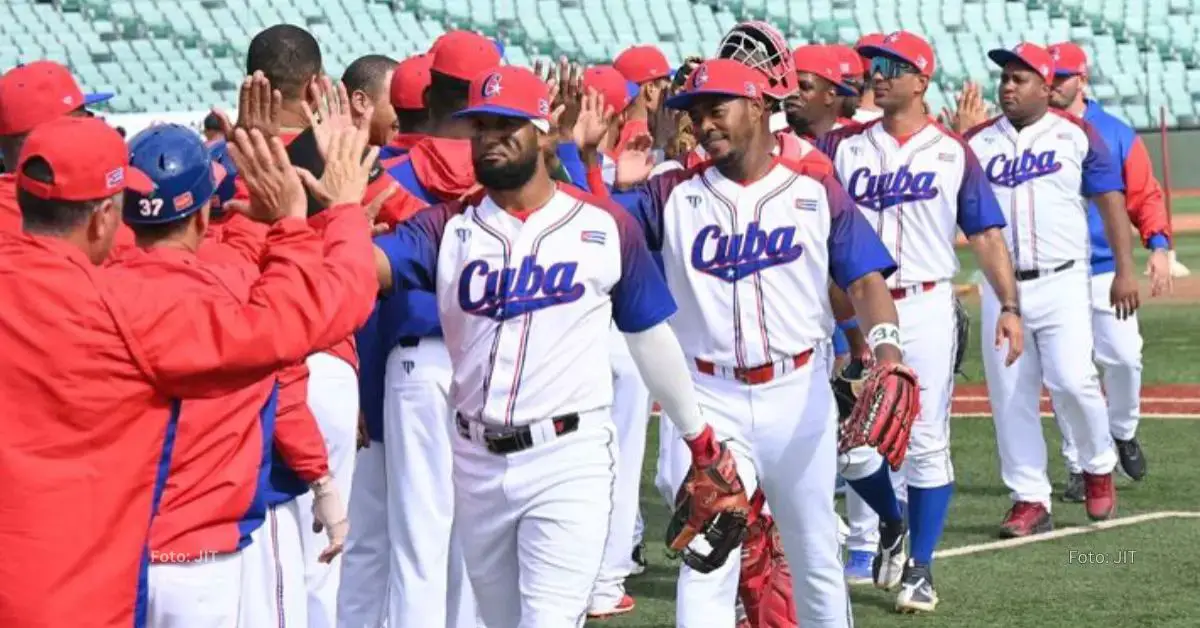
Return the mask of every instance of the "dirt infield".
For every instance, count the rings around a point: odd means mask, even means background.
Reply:
[[[1175,384],[1177,385],[1145,385],[1142,390],[1141,413],[1146,416],[1162,415],[1167,416],[1188,416],[1200,418],[1200,385]],[[990,409],[987,394],[986,386],[982,384],[956,385],[952,409],[952,414],[990,414]],[[1041,402],[1041,412],[1046,413],[1052,412],[1047,394],[1043,391]]]

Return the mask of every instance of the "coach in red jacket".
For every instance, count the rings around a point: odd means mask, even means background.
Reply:
[[[124,140],[101,120],[63,117],[35,128],[25,142],[16,174],[25,235],[0,234],[0,290],[7,298],[0,315],[0,423],[0,479],[8,494],[0,513],[0,544],[7,553],[0,566],[0,626],[85,628],[142,626],[145,621],[149,526],[163,489],[179,422],[190,420],[180,399],[213,397],[249,386],[353,330],[368,315],[376,288],[366,220],[358,206],[334,208],[342,228],[327,228],[324,242],[306,224],[304,193],[280,146],[272,146],[258,133],[237,132],[235,142],[249,158],[241,173],[255,197],[258,218],[271,224],[260,274],[243,303],[231,295],[197,294],[169,284],[146,284],[125,273],[95,267],[109,254],[124,190],[152,191],[147,176],[129,167]]]

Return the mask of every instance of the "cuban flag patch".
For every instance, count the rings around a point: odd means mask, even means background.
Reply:
[[[605,244],[606,236],[603,231],[593,230],[583,230],[581,233],[581,242],[600,244]]]
[[[811,199],[797,198],[795,201],[795,208],[802,211],[816,211],[818,208],[818,201],[815,199]]]

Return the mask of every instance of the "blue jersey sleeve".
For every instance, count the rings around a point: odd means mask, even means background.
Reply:
[[[570,179],[570,184],[588,192],[594,192],[589,187],[587,179],[587,169],[583,163],[581,154],[574,142],[560,142],[557,147],[556,153],[560,163]]]
[[[964,174],[958,193],[957,223],[966,236],[972,236],[992,228],[1002,228],[1006,226],[1002,211],[993,190],[977,157],[968,145],[963,142],[964,158]]]
[[[836,285],[845,290],[857,280],[873,272],[879,272],[885,279],[895,272],[897,265],[878,236],[858,210],[842,185],[831,175],[822,175],[821,179],[825,187],[831,218],[831,226],[828,239],[829,259],[829,273]]]
[[[441,240],[446,224],[452,215],[461,212],[462,204],[455,202],[432,206],[420,211],[407,220],[398,224],[393,232],[375,237],[375,244],[386,256],[393,275],[394,290],[422,290],[436,293],[436,264]]]
[[[1088,143],[1088,150],[1082,165],[1082,194],[1087,197],[1092,197],[1109,192],[1124,191],[1125,187],[1122,174],[1122,166],[1113,156],[1101,134],[1089,123],[1081,120],[1081,125],[1087,135]]]
[[[612,213],[617,224],[622,267],[620,276],[611,293],[613,319],[618,329],[625,333],[638,333],[651,328],[665,321],[676,312],[677,306],[671,295],[663,274],[648,248],[642,231],[632,218],[618,210]]]
[[[850,345],[846,333],[839,328],[835,328],[832,340],[834,353],[836,357],[840,357],[848,355],[850,352]]]

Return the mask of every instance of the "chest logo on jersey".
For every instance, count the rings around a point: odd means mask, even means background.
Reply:
[[[1004,154],[999,154],[991,158],[988,162],[985,169],[988,180],[994,184],[1009,187],[1016,187],[1026,182],[1058,172],[1062,169],[1062,164],[1056,161],[1056,152],[1052,150],[1036,154],[1027,148],[1021,155],[1013,159]]]
[[[935,172],[913,172],[906,166],[902,166],[898,171],[879,174],[873,174],[870,169],[865,167],[855,170],[850,176],[847,187],[850,195],[858,205],[879,211],[904,203],[931,200],[939,196],[939,190],[934,186]]]
[[[543,268],[532,256],[523,257],[516,268],[492,269],[486,261],[476,260],[467,264],[463,270],[458,283],[458,297],[460,306],[465,313],[503,321],[535,311],[579,300],[584,295],[584,286],[575,279],[578,262],[558,262]],[[478,289],[479,279],[482,279],[482,295]]]
[[[724,234],[719,226],[711,225],[701,228],[694,241],[691,256],[692,267],[701,272],[731,283],[767,268],[793,262],[802,255],[803,246],[796,242],[796,227],[780,227],[769,232],[761,229],[758,222],[751,222],[744,234]]]

